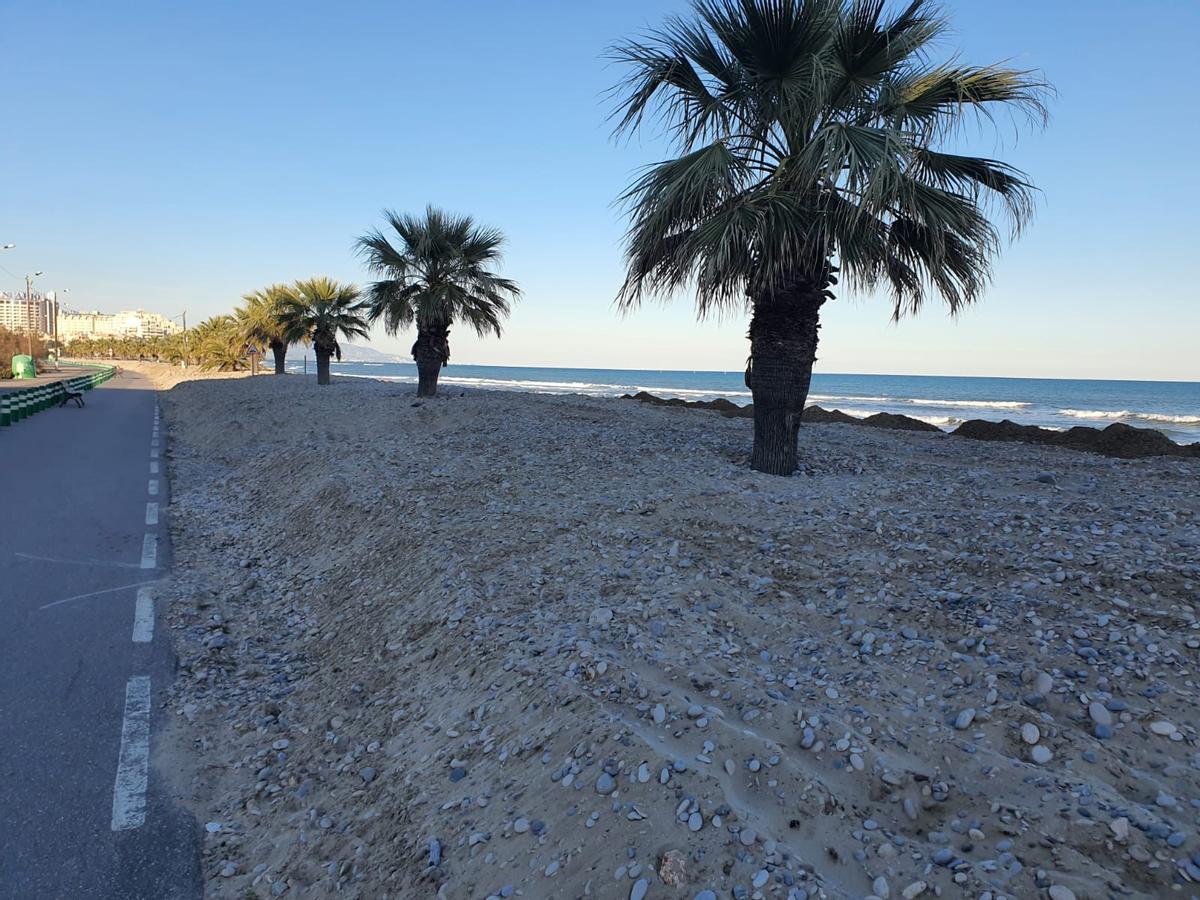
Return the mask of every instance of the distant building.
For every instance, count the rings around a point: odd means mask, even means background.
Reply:
[[[61,311],[58,318],[58,331],[60,340],[65,343],[76,337],[149,337],[173,334],[181,330],[176,323],[160,314],[141,310],[133,310],[114,313]]]
[[[52,326],[55,302],[52,296],[47,296],[34,292],[28,300],[25,295],[5,292],[0,292],[0,326],[15,331],[34,331],[40,334],[48,334]]]

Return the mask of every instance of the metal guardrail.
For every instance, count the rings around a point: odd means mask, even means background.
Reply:
[[[116,373],[116,366],[102,366],[99,371],[76,377],[30,388],[20,389],[0,393],[0,427],[10,426],[36,413],[61,403],[66,392],[81,393],[88,391],[112,378]]]

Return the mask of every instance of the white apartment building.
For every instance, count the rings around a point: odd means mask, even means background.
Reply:
[[[35,293],[28,301],[24,294],[5,293],[0,293],[0,326],[10,330],[22,332],[32,330],[42,334],[48,333],[52,323],[54,303],[52,298]]]
[[[98,312],[60,312],[58,319],[59,339],[65,344],[75,337],[148,337],[172,334],[181,330],[176,323],[160,314],[141,310],[128,310],[110,314]]]

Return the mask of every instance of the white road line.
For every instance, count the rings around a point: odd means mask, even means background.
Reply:
[[[140,567],[143,569],[154,569],[156,566],[157,554],[157,535],[154,533],[146,533],[144,539]]]
[[[150,474],[159,474],[159,462],[152,460],[149,465],[149,470]]]
[[[159,451],[157,447],[152,447],[150,451],[150,458],[157,458],[159,455]]]
[[[69,559],[15,552],[14,557],[25,560],[51,562],[61,564],[108,567],[121,568],[140,568],[139,564],[86,559],[82,560]]]
[[[146,506],[145,523],[147,525],[158,525],[159,508],[157,502],[147,502]]]
[[[152,496],[157,496],[159,489],[159,480],[155,478],[149,480],[148,487],[148,493]]]
[[[38,610],[43,610],[74,601],[126,590],[143,586],[154,584],[154,581],[144,581],[86,593],[72,596],[40,606]]]
[[[127,683],[124,715],[118,764],[114,788],[111,827],[113,831],[136,829],[145,823],[149,759],[150,713],[150,680],[148,676],[133,676]]]
[[[137,592],[135,611],[132,634],[132,641],[138,643],[147,643],[152,640],[154,628],[154,600],[149,587],[141,587]]]

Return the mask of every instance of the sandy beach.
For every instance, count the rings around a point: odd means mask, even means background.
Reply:
[[[786,479],[749,472],[750,421],[626,401],[456,390],[418,404],[410,387],[339,379],[327,388],[297,376],[184,382],[163,394],[175,569],[162,594],[179,660],[169,741],[157,754],[207,831],[204,864],[209,897],[524,898],[1111,897],[1200,895],[1200,754],[1195,714],[1200,643],[1200,462],[1170,458],[1119,460],[1069,450],[828,424],[801,428],[802,473]]]

